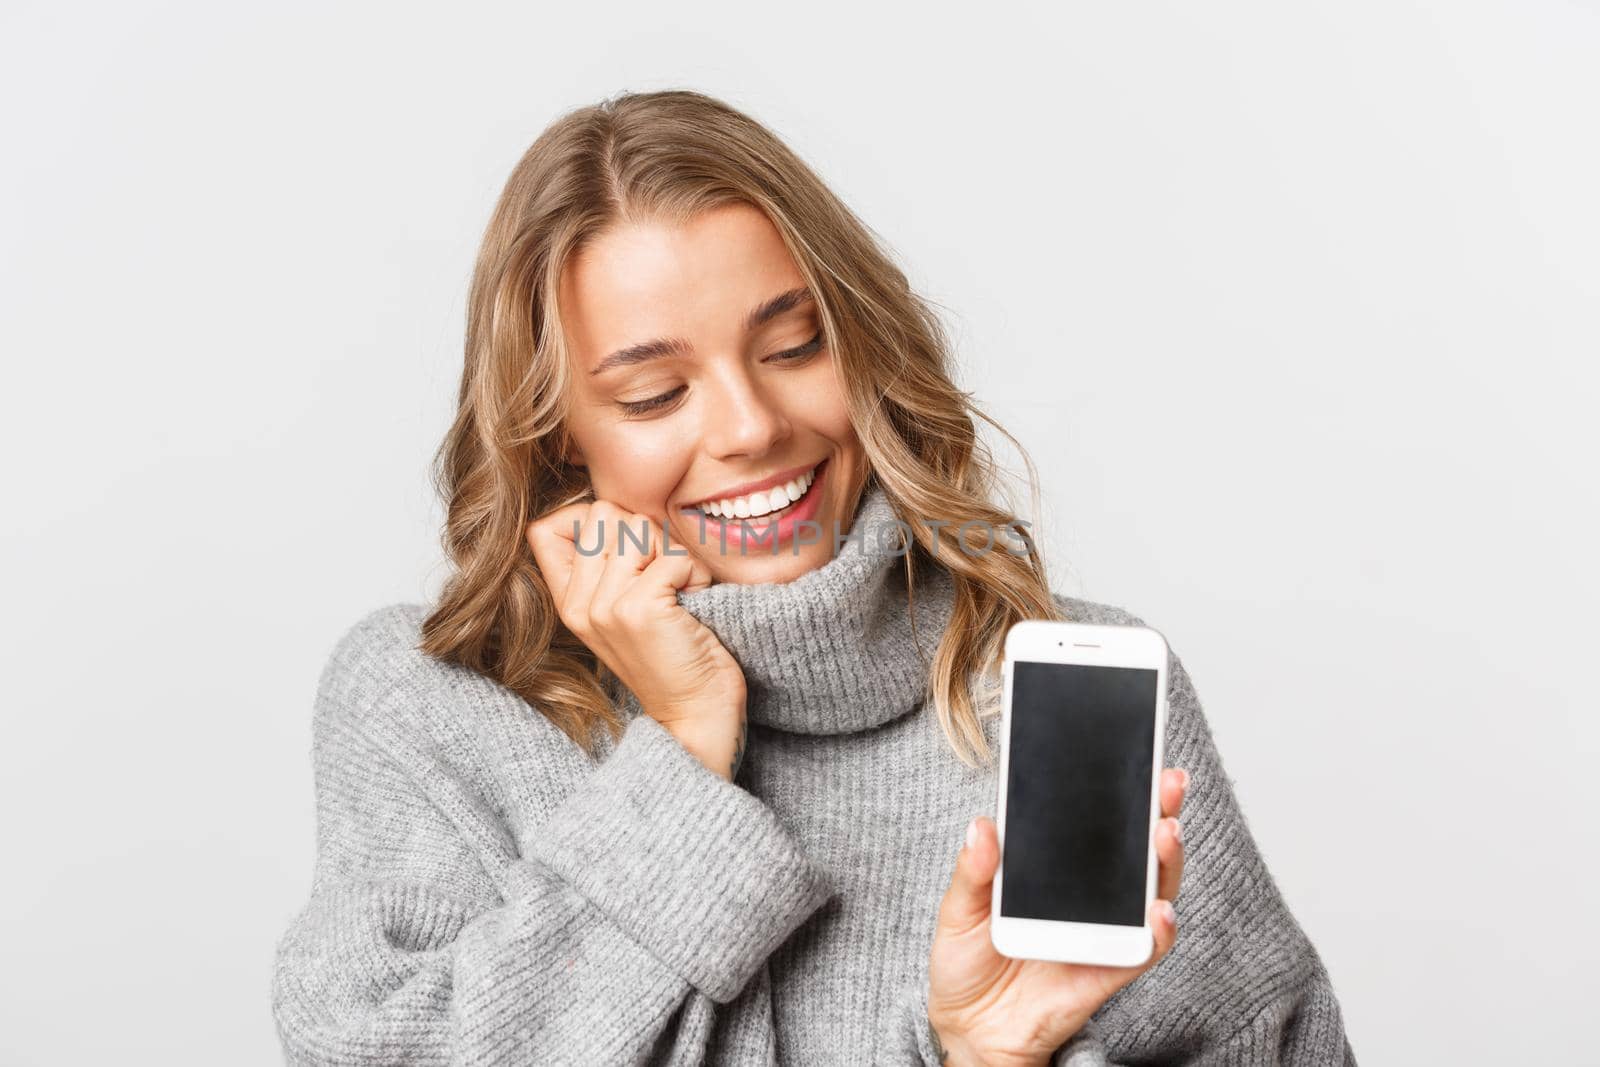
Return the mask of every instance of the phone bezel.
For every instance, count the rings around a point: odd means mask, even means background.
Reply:
[[[1152,627],[1026,619],[1010,627],[1004,645],[1001,745],[996,822],[1002,859],[992,885],[990,933],[996,950],[1007,957],[1130,967],[1147,961],[1155,941],[1148,917],[1149,903],[1155,899],[1158,871],[1153,832],[1161,817],[1159,792],[1166,727],[1169,647],[1163,635]],[[1140,668],[1157,670],[1157,701],[1151,775],[1145,922],[1139,927],[1002,916],[1001,912],[1009,771],[1014,663],[1021,661]]]

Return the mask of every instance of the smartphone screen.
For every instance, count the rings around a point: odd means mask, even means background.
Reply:
[[[1133,926],[1144,925],[1150,836],[1152,771],[1158,671],[1151,669],[1019,661],[1013,662],[1009,765],[1000,912],[1009,917]]]

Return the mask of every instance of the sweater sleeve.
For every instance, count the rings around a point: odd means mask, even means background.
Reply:
[[[915,987],[901,999],[892,1018],[884,1052],[877,1061],[880,1067],[946,1067],[934,1043],[928,1016],[928,977],[924,968]],[[1092,1019],[1051,1056],[1049,1067],[1116,1067],[1108,1058],[1098,1023]]]
[[[522,851],[487,797],[396,709],[405,692],[397,689],[377,707],[356,715],[341,707],[319,716],[314,747],[318,853],[310,899],[278,944],[272,983],[272,1008],[287,1061],[298,1064],[448,1064],[696,1062],[702,1056],[717,1003],[730,1001],[771,952],[827,898],[825,877],[757,798],[710,772],[652,718],[631,720],[613,752],[540,820]]]

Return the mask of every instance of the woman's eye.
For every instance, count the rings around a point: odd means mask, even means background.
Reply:
[[[618,401],[619,405],[626,414],[630,416],[644,415],[664,407],[669,404],[683,392],[686,387],[681,385],[671,391],[640,401]]]
[[[617,401],[618,405],[628,417],[643,416],[664,408],[669,405],[683,393],[687,386],[681,385],[672,390],[640,401]],[[778,352],[766,358],[782,362],[799,362],[817,353],[823,346],[823,335],[820,330],[811,340],[800,346]]]
[[[821,349],[823,337],[820,330],[810,341],[798,347],[779,352],[768,358],[781,361],[796,361],[811,356]]]

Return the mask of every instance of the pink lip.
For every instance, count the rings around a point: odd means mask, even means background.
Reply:
[[[735,519],[725,522],[714,516],[696,512],[696,520],[704,523],[704,537],[699,539],[702,544],[726,545],[737,550],[748,541],[752,550],[760,552],[772,552],[776,546],[792,538],[800,522],[813,520],[820,509],[821,492],[820,488],[827,474],[830,461],[825,460],[817,467],[813,482],[801,500],[791,510],[775,523],[748,519]],[[745,523],[750,526],[748,539],[745,530]],[[798,473],[803,473],[811,468],[798,468]],[[783,483],[775,480],[774,485]]]

